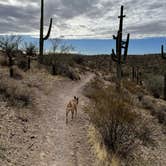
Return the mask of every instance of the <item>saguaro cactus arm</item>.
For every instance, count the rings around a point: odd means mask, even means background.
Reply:
[[[128,53],[128,48],[129,44],[130,34],[127,35],[127,41],[126,39],[125,46],[123,48],[125,49],[123,59],[123,61],[127,61],[126,60]]]
[[[126,60],[128,53],[128,48],[129,44],[130,34],[127,35],[127,40],[126,41],[122,41],[122,47],[120,47],[124,49],[123,59],[122,60],[118,59],[118,57],[115,53],[114,49],[112,49],[112,55],[111,53],[112,59],[113,61],[118,62],[123,64],[127,61]],[[113,36],[114,39],[117,39],[117,37]]]
[[[41,11],[40,26],[40,39],[39,44],[40,42],[39,46],[40,44],[40,51],[39,58],[39,62],[42,62],[43,51],[44,47],[44,41],[48,39],[50,35],[52,26],[52,20],[53,20],[51,17],[50,22],[50,23],[48,31],[46,36],[44,38],[43,35],[44,37],[43,33],[44,29],[43,31],[44,27],[44,0],[41,0]]]
[[[118,62],[118,59],[115,53],[114,49],[112,49],[112,53],[111,56],[113,61]]]
[[[49,37],[51,32],[52,24],[52,20],[54,19],[50,18],[50,22],[49,27],[47,34],[43,39],[43,40],[47,40]]]

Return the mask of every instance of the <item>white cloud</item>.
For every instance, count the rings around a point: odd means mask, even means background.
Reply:
[[[54,19],[52,32],[50,37],[56,37],[63,36],[66,38],[112,38],[112,34],[116,34],[119,22],[118,17],[120,10],[120,6],[124,4],[124,10],[126,17],[124,20],[124,33],[130,32],[133,39],[134,38],[151,37],[166,36],[166,15],[165,11],[166,7],[166,0],[136,0],[74,0],[46,0],[45,3],[45,23],[46,27],[45,30],[46,32],[49,24],[49,19],[52,15]],[[6,0],[4,3],[4,0],[0,0],[0,34],[12,33],[16,33],[38,35],[39,31],[40,9],[40,0]]]

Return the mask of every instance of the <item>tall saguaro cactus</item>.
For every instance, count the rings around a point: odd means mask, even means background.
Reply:
[[[40,43],[39,41],[40,45],[40,47],[39,45],[40,49],[39,62],[42,62],[43,54],[44,45],[44,41],[48,39],[49,38],[52,26],[52,18],[50,18],[50,22],[48,31],[46,36],[44,37],[43,33],[44,29],[44,0],[41,0],[41,11],[40,26]]]
[[[128,52],[128,48],[129,42],[130,34],[127,35],[127,40],[125,41],[122,40],[123,32],[123,18],[127,16],[123,15],[123,6],[121,6],[121,10],[120,15],[118,18],[120,19],[119,28],[118,33],[117,31],[117,36],[113,36],[113,39],[116,40],[116,54],[113,48],[112,51],[112,55],[111,53],[112,59],[112,60],[116,62],[117,64],[117,77],[118,83],[117,81],[118,85],[118,87],[119,89],[121,85],[122,69],[122,63],[123,65],[126,61],[127,56]]]
[[[166,100],[166,72],[164,75],[164,100]],[[164,46],[162,44],[161,49],[161,54],[162,58],[166,60],[166,53],[164,53]]]

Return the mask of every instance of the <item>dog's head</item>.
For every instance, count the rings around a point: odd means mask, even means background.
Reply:
[[[79,97],[74,96],[74,99],[78,105],[79,99]]]

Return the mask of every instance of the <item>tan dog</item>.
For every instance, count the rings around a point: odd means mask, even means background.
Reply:
[[[75,98],[68,102],[70,103],[67,104],[66,111],[66,123],[68,123],[68,115],[70,111],[72,116],[71,118],[73,119],[74,117],[74,113],[76,118],[77,114],[77,108],[79,100],[79,98],[75,96],[73,97]]]

